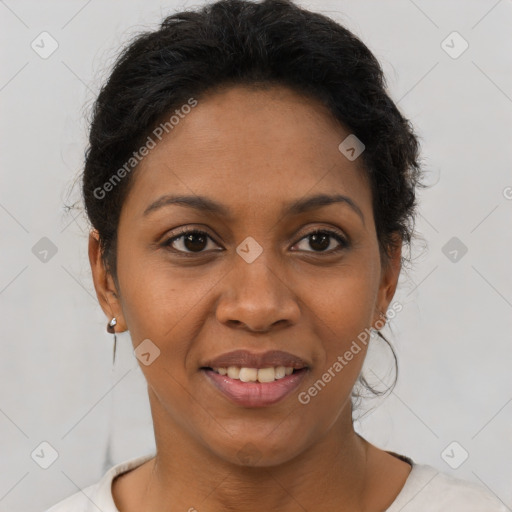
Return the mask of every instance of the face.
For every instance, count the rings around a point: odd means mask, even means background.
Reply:
[[[350,423],[350,395],[366,354],[366,344],[338,372],[335,365],[364,330],[379,323],[379,311],[386,311],[394,293],[399,271],[399,249],[386,269],[382,267],[373,218],[371,192],[359,159],[350,162],[337,147],[351,133],[335,121],[323,105],[284,88],[254,89],[236,86],[205,97],[150,151],[132,177],[134,181],[122,209],[118,231],[117,265],[118,289],[101,264],[96,239],[90,236],[90,256],[97,293],[106,315],[118,318],[117,332],[129,329],[134,348],[147,339],[150,364],[139,363],[147,381],[157,443],[170,432],[204,454],[240,464],[274,465],[295,458],[331,432],[337,435]],[[240,348],[257,355],[274,350],[284,351],[302,360],[308,368],[291,376],[286,395],[272,403],[238,402],[228,397],[202,367],[214,358]],[[179,195],[205,198],[219,204],[222,211],[207,210],[161,199]],[[309,203],[309,208],[289,208],[316,195],[345,196],[335,202]],[[331,368],[330,380],[314,392],[307,391]],[[257,458],[239,456],[257,446]],[[183,235],[182,230],[202,233]]]

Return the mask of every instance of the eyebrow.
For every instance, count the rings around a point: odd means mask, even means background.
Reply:
[[[231,218],[231,212],[229,208],[222,204],[204,196],[188,195],[164,195],[159,198],[148,206],[143,213],[143,217],[163,207],[170,205],[176,205],[195,209],[203,212],[207,212],[221,215],[227,218]],[[350,197],[339,194],[331,195],[323,194],[319,194],[305,198],[286,203],[283,208],[283,215],[287,216],[296,215],[329,205],[339,203],[346,204],[359,215],[364,225],[365,221],[364,216],[360,208]]]

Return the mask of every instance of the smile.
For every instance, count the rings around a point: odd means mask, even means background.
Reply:
[[[201,370],[209,382],[229,400],[240,406],[247,407],[265,407],[276,403],[282,400],[296,389],[304,379],[307,373],[307,368],[295,369],[281,366],[256,369],[243,367],[239,368],[231,366],[227,368],[202,368]]]

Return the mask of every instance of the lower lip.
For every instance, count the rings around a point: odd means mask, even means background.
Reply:
[[[297,388],[301,383],[305,377],[308,369],[304,368],[287,376],[269,383],[249,382],[243,382],[237,379],[232,379],[225,375],[220,375],[212,370],[206,369],[201,370],[215,386],[219,390],[228,398],[239,406],[248,407],[265,407],[276,403],[282,400]]]

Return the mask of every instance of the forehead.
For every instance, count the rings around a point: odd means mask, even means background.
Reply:
[[[161,138],[140,163],[133,176],[134,182],[123,206],[130,214],[141,216],[148,205],[164,194],[174,195],[179,194],[208,196],[227,205],[234,214],[244,214],[250,207],[252,214],[270,212],[284,204],[305,196],[320,194],[343,194],[349,196],[364,210],[371,206],[371,193],[361,158],[351,162],[339,151],[338,146],[351,132],[337,122],[322,103],[283,87],[272,87],[264,89],[237,86],[219,91],[197,100],[197,105],[180,116],[173,128]]]

